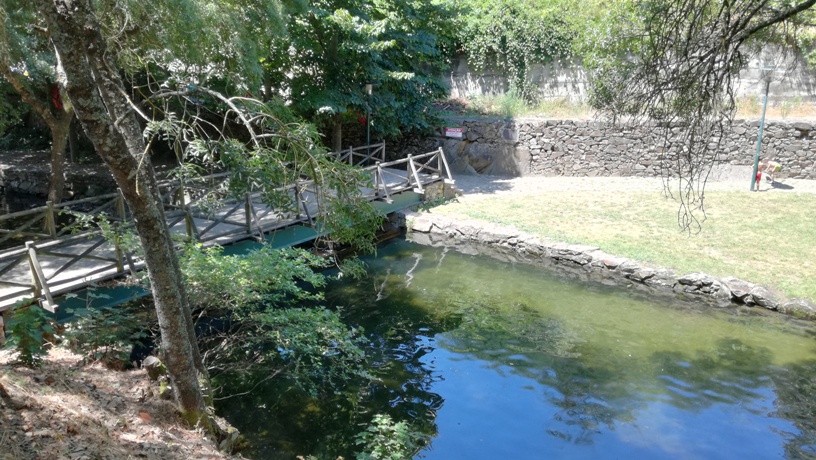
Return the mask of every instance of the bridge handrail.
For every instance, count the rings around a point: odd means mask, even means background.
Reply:
[[[19,269],[20,264],[31,264],[31,281],[20,284],[0,280],[0,284],[14,286],[15,292],[3,295],[2,302],[23,294],[45,295],[47,307],[55,307],[46,290],[51,289],[58,293],[66,291],[85,279],[102,279],[126,273],[128,267],[132,273],[144,264],[127,253],[114,241],[100,254],[95,252],[103,243],[97,238],[104,233],[98,229],[90,229],[57,238],[28,242],[26,246],[0,251],[0,273],[4,274]],[[184,220],[188,237],[198,239],[203,242],[225,238],[231,241],[241,239],[257,233],[262,237],[267,216],[286,215],[285,222],[289,225],[300,222],[312,225],[325,194],[331,194],[332,190],[325,190],[312,179],[303,179],[274,189],[290,195],[297,208],[283,210],[260,206],[261,191],[248,193],[243,197],[224,199],[217,213],[206,216],[196,213],[196,203],[201,199],[197,192],[186,196],[179,204],[162,200],[169,226],[178,231],[178,224]],[[361,168],[371,174],[375,197],[391,202],[392,194],[411,189],[422,193],[429,182],[441,179],[453,180],[443,150],[440,148],[431,152],[387,162],[377,160],[376,164]],[[115,208],[111,220],[120,220],[119,229],[133,228],[136,223],[127,215],[121,191],[99,196],[45,206],[0,217],[10,218],[38,215],[32,222],[36,223],[45,218],[47,225],[54,225],[53,216],[50,220],[44,214],[67,209],[74,205],[103,202],[94,212],[113,204]],[[174,193],[189,187],[198,191],[208,189],[196,186],[231,177],[228,171],[186,180],[168,180],[161,183],[163,189]],[[54,271],[42,271],[37,258],[37,253],[47,257],[61,257],[69,260]],[[103,261],[97,267],[78,276],[72,272],[78,262],[85,259]],[[80,248],[80,253],[60,249],[82,239],[93,239],[93,243]],[[210,230],[217,228],[219,223],[229,224],[210,234]],[[195,218],[206,218],[204,225],[193,220]],[[243,218],[234,218],[243,209]]]
[[[362,166],[370,160],[373,161],[385,161],[385,142],[383,142],[366,146],[352,147],[336,152],[331,152],[327,155],[336,157],[337,161],[346,162],[353,166]],[[366,153],[357,153],[364,151]],[[355,157],[360,158],[358,161]]]

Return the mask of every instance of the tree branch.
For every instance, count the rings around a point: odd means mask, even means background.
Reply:
[[[760,31],[775,24],[782,22],[816,5],[816,0],[807,0],[762,22],[744,31],[741,37],[743,40]]]

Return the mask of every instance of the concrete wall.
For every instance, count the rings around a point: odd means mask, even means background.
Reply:
[[[804,101],[816,101],[816,73],[808,68],[805,58],[800,54],[787,54],[777,51],[771,51],[753,59],[740,73],[740,77],[735,89],[737,98],[753,97],[761,98],[764,93],[764,79],[759,69],[772,62],[776,69],[772,74],[772,81],[769,92],[771,101],[791,100],[796,97]],[[545,99],[555,99],[566,98],[576,102],[585,100],[587,93],[587,74],[580,60],[567,60],[562,62],[556,61],[545,65],[537,64],[530,69],[529,78],[539,89],[539,96]],[[508,88],[508,80],[503,69],[495,68],[477,72],[470,67],[466,54],[455,56],[450,71],[446,77],[450,87],[450,96],[455,97],[493,96],[503,94]]]
[[[444,127],[433,137],[406,141],[397,151],[404,155],[410,153],[416,154],[442,147],[454,171],[499,175],[634,176],[651,177],[661,175],[660,164],[662,158],[680,148],[680,143],[664,152],[659,148],[652,130],[645,127],[621,127],[594,121],[521,119],[512,121],[448,120],[449,126],[462,128],[462,139],[444,137]],[[816,179],[816,125],[810,122],[766,122],[761,156],[773,158],[783,166],[780,178]],[[723,141],[719,159],[720,163],[737,166],[753,165],[759,121],[737,121]]]

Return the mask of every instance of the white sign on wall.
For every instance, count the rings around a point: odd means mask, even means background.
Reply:
[[[446,127],[445,130],[445,135],[446,137],[457,138],[462,138],[463,136],[463,132],[462,128],[452,128]]]

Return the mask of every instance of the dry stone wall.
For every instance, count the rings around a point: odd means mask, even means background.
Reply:
[[[597,121],[526,119],[499,121],[452,119],[448,121],[449,127],[461,128],[461,138],[445,137],[446,128],[440,128],[434,137],[407,140],[399,150],[401,154],[428,152],[442,146],[454,170],[499,175],[632,176],[652,177],[661,175],[661,159],[673,154],[681,147],[679,142],[664,151],[656,139],[657,129],[638,126],[618,126]],[[816,126],[813,122],[795,121],[772,121],[765,124],[761,156],[773,158],[782,165],[781,178],[816,179]],[[753,165],[759,121],[737,121],[723,139],[719,159],[722,164],[738,166]]]

